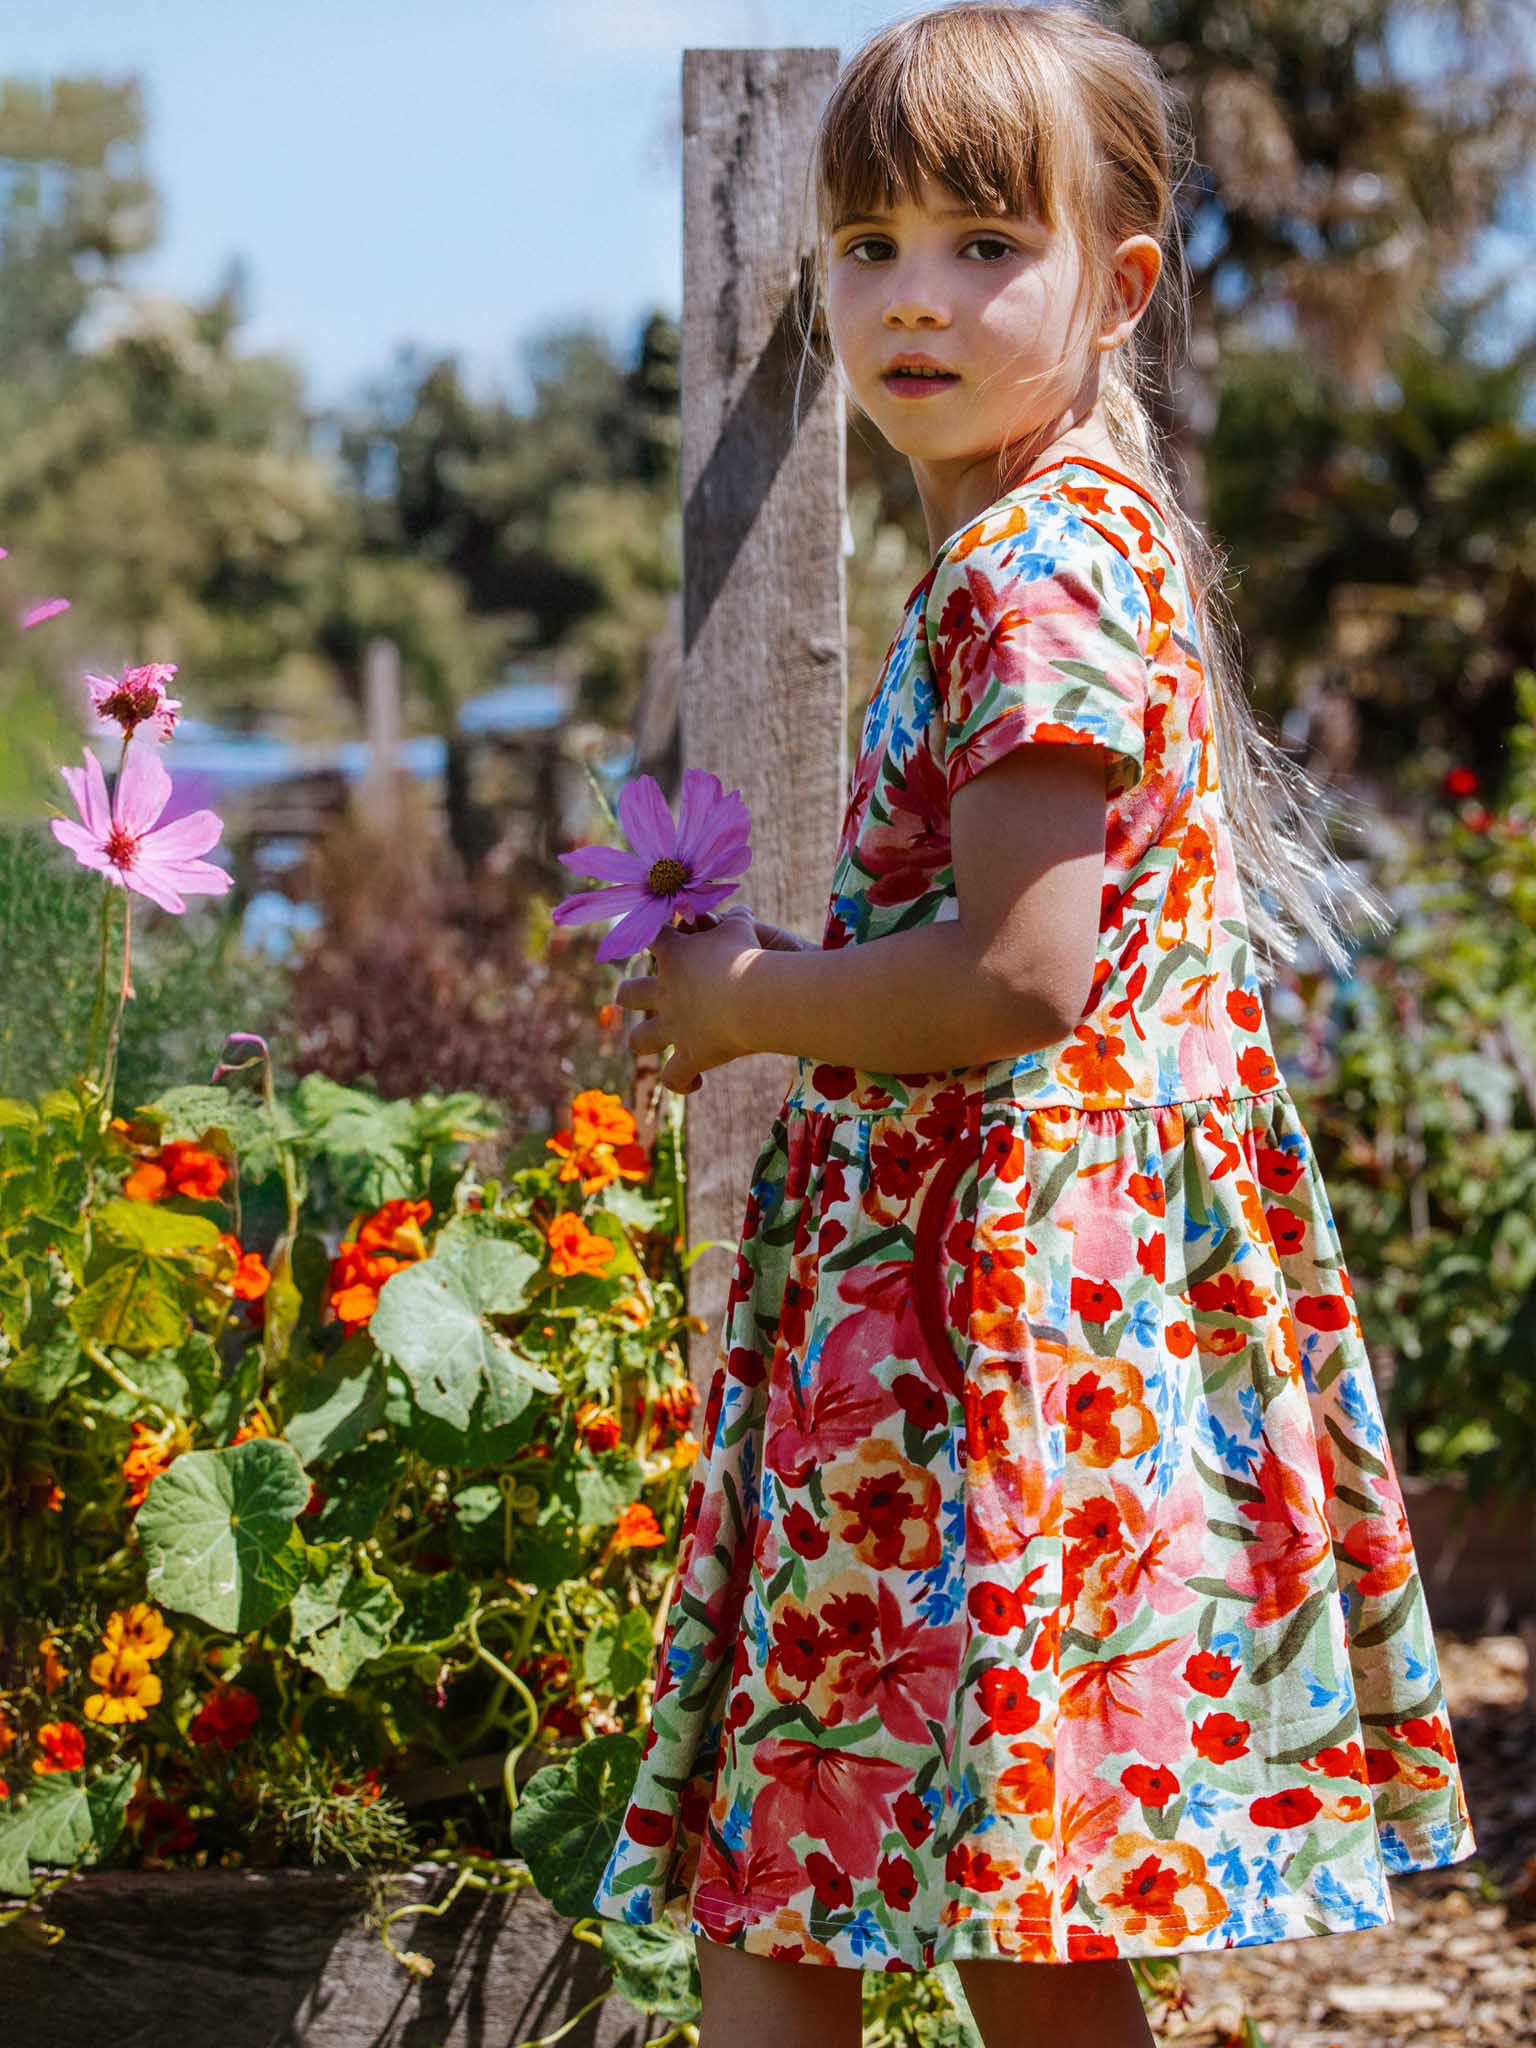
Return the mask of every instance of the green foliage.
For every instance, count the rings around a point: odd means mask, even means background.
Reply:
[[[1494,808],[1469,792],[1431,816],[1424,835],[1403,845],[1383,881],[1404,915],[1390,934],[1359,956],[1347,984],[1315,981],[1302,989],[1309,1020],[1323,1014],[1329,1063],[1292,1083],[1322,1160],[1361,1300],[1362,1326],[1391,1378],[1388,1411],[1420,1469],[1464,1471],[1476,1492],[1536,1488],[1536,1383],[1529,1364],[1536,1329],[1536,833],[1536,672],[1516,677],[1522,718],[1511,734],[1508,772]]]
[[[0,1453],[14,1485],[10,1566],[0,1600],[8,1796],[0,1793],[0,1885],[21,1896],[85,1862],[174,1846],[184,1854],[398,1861],[421,1843],[387,1779],[426,1764],[461,1767],[489,1744],[503,1753],[505,1782],[530,1743],[575,1756],[587,1797],[582,1871],[614,1822],[603,1745],[638,1754],[616,1711],[650,1681],[653,1620],[646,1598],[664,1583],[694,1441],[670,1436],[685,1413],[676,1118],[663,1129],[647,1231],[605,1205],[611,1154],[582,1141],[584,1195],[550,1152],[481,1181],[465,1153],[499,1124],[493,1106],[470,1094],[391,1104],[312,1075],[280,1096],[268,1078],[259,1102],[241,1088],[182,1087],[116,1121],[87,1093],[0,1100]],[[284,1224],[259,1253],[241,1240],[241,1215],[268,1181]],[[554,1222],[579,1215],[580,1271],[563,1273]],[[584,1913],[570,1861],[562,1852],[559,1898]],[[651,1959],[646,1980],[662,1997],[672,1974]]]
[[[101,891],[107,892],[111,960],[120,961],[124,892],[105,883],[82,888],[81,870],[68,853],[33,822],[24,828],[0,828],[0,984],[7,992],[0,1006],[0,1094],[33,1098],[71,1082],[88,1064],[91,1016],[101,951]],[[124,1012],[116,1066],[116,1099],[120,1104],[152,1099],[188,1073],[211,1073],[233,1017],[258,1028],[280,1009],[286,980],[277,964],[241,944],[239,913],[223,903],[193,903],[184,917],[134,918],[134,999]],[[59,813],[72,815],[64,785],[56,776]]]

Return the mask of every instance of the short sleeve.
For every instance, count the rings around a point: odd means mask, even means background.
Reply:
[[[961,534],[937,566],[927,599],[926,622],[943,732],[943,768],[949,795],[987,766],[1025,743],[1047,742],[1098,746],[1118,757],[1111,766],[1106,794],[1120,797],[1138,785],[1143,773],[1148,664],[1143,650],[1152,612],[1140,579],[1118,548],[1062,505],[1034,505],[1027,530],[985,539],[979,526]]]

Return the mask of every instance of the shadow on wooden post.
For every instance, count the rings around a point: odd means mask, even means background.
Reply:
[[[819,938],[846,789],[843,531],[845,483],[842,391],[800,361],[796,308],[809,290],[805,181],[814,129],[839,67],[836,49],[687,50],[683,59],[684,244],[681,489],[683,504],[681,766],[705,766],[742,793],[751,817],[753,859],[740,894],[762,917]],[[706,1392],[722,1344],[722,1320],[752,1170],[792,1071],[782,1055],[753,1055],[712,1071],[686,1103],[688,1242],[719,1241],[689,1269],[689,1311],[703,1322],[690,1343],[690,1377]]]

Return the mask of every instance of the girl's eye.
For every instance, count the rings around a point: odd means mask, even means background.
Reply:
[[[875,259],[864,259],[859,255],[859,251],[872,247],[890,249],[888,238],[873,236],[861,237],[847,247],[846,254],[862,267],[869,267]],[[986,246],[1001,252],[1000,256],[981,259],[992,264],[1013,253],[1013,246],[1002,238],[989,236],[977,236],[969,239],[962,247]]]

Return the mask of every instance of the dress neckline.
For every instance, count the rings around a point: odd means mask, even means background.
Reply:
[[[1095,470],[1134,491],[1155,509],[1166,524],[1170,523],[1159,501],[1137,480],[1126,473],[1096,459],[1077,454],[1070,454],[1055,459],[1035,470],[981,511],[964,521],[947,536],[935,553],[927,570],[909,594],[903,609],[908,609],[918,594],[928,586],[952,544],[960,535],[989,517],[1023,492],[1026,486],[1060,468],[1075,465]]]

